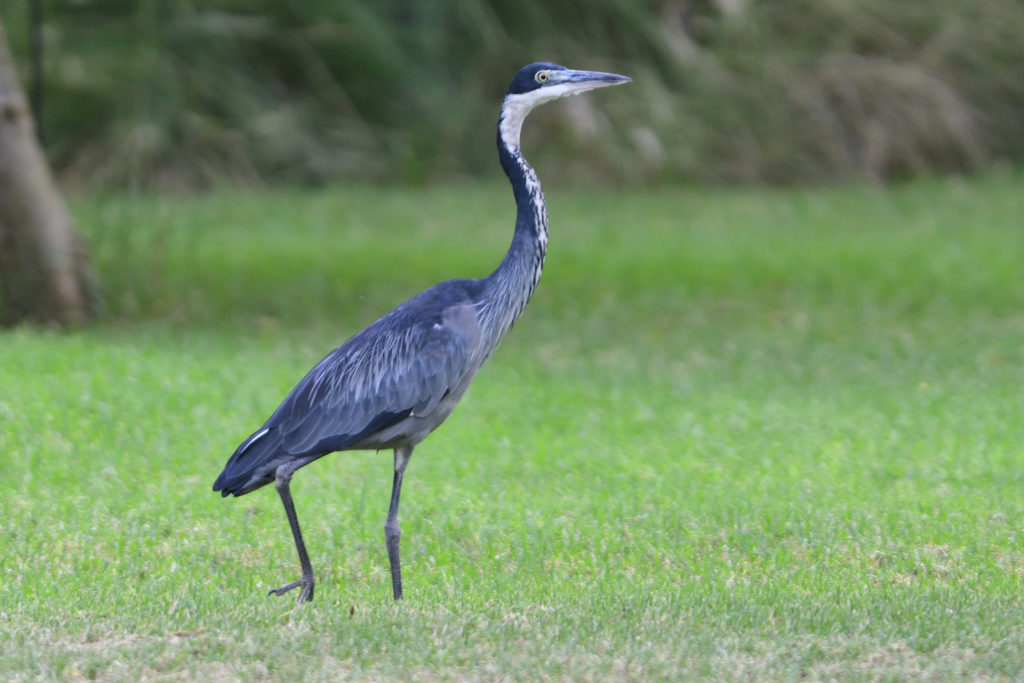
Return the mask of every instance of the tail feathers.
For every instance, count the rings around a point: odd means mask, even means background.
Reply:
[[[274,481],[276,468],[290,457],[281,447],[281,440],[274,427],[263,427],[244,441],[232,455],[213,485],[213,490],[221,492],[225,497],[231,494],[239,496],[252,491]]]

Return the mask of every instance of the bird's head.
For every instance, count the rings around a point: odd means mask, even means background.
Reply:
[[[501,118],[502,137],[506,142],[517,146],[522,123],[526,116],[534,107],[552,100],[581,93],[593,89],[626,83],[631,81],[630,77],[609,73],[569,69],[563,66],[547,62],[538,62],[523,67],[512,80],[503,103]]]
[[[507,95],[521,101],[530,101],[534,106],[554,99],[577,94],[592,89],[625,83],[631,81],[629,77],[608,73],[568,69],[563,66],[546,62],[539,62],[522,67],[510,84]]]

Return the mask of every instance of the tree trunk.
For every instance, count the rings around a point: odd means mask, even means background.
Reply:
[[[0,24],[0,325],[8,326],[23,322],[52,322],[69,326],[84,324],[95,310],[95,284],[84,245],[76,233],[67,209],[57,189],[45,158],[37,142],[27,102],[19,83],[3,29]]]

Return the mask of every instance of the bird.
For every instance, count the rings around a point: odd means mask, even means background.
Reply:
[[[301,566],[301,578],[269,591],[268,595],[282,595],[298,588],[297,604],[313,600],[315,579],[290,491],[291,476],[300,468],[332,452],[352,450],[393,450],[393,477],[391,497],[384,528],[394,600],[403,599],[400,554],[399,502],[404,473],[416,446],[451,414],[479,369],[523,312],[539,281],[547,253],[548,221],[544,195],[538,177],[520,149],[521,128],[528,113],[540,104],[593,89],[631,82],[629,77],[611,73],[570,69],[550,62],[537,62],[519,69],[504,96],[497,125],[498,159],[511,185],[517,209],[512,242],[498,267],[486,278],[446,280],[405,301],[334,349],[306,374],[264,424],[239,445],[212,486],[224,496],[241,496],[273,482],[285,510]]]

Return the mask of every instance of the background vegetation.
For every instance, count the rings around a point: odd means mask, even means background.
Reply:
[[[339,0],[203,2],[143,0],[52,0],[46,3],[46,124],[51,158],[66,178],[110,186],[197,187],[221,180],[318,182],[334,178],[420,180],[496,173],[491,140],[498,99],[518,66],[539,59],[629,73],[637,80],[628,92],[600,104],[581,98],[532,122],[533,156],[557,177],[642,182],[671,179],[783,183],[856,178],[882,180],[925,172],[959,171],[1024,161],[1024,6],[1016,0],[947,0],[943,2],[902,2],[891,0],[586,0],[425,0],[417,2]],[[6,2],[1,10],[17,54],[26,60],[26,3]]]

